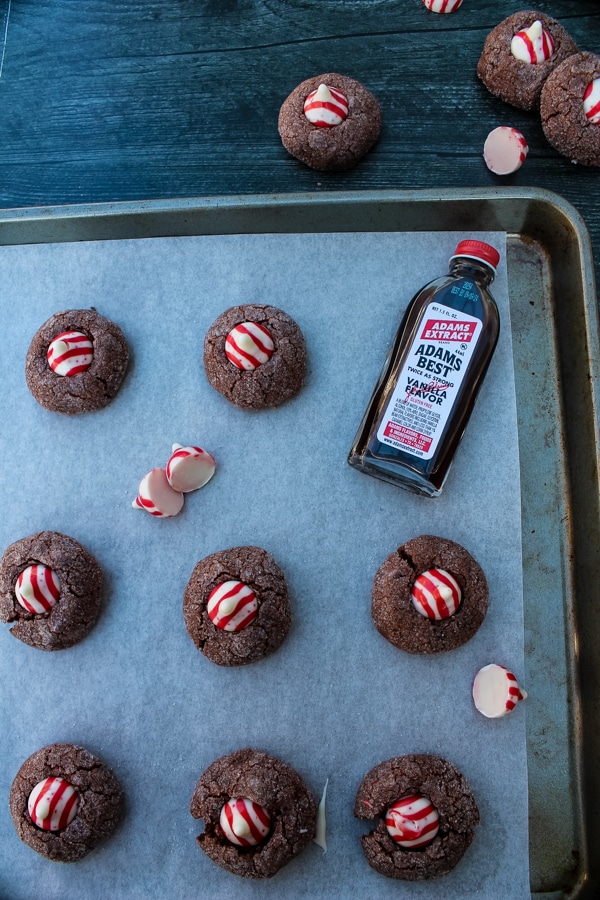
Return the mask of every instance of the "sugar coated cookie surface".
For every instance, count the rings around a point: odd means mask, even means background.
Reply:
[[[360,838],[363,851],[369,865],[384,876],[409,881],[419,881],[445,875],[459,863],[473,840],[479,820],[479,811],[470,787],[461,772],[447,760],[438,756],[424,754],[395,757],[377,765],[363,778],[356,795],[354,814],[359,819],[374,822],[374,830]],[[403,846],[404,837],[410,840],[410,831],[420,832],[423,839],[412,845]],[[393,832],[398,822],[399,842]]]
[[[567,58],[578,51],[577,46],[566,30],[556,19],[535,10],[524,10],[511,15],[494,28],[487,37],[477,67],[477,74],[491,93],[513,106],[527,110],[535,109],[539,105],[542,88],[550,73]]]
[[[400,649],[411,653],[426,654],[452,650],[470,640],[480,627],[486,615],[488,603],[488,585],[482,569],[465,548],[450,540],[430,535],[423,535],[407,542],[387,557],[378,570],[373,581],[371,612],[376,629],[391,643]],[[416,583],[419,588],[419,577],[433,569],[449,574],[460,589],[460,603],[451,614],[439,617],[424,615],[415,605],[412,594]],[[450,605],[455,606],[457,595],[451,590]],[[422,590],[417,590],[422,604],[426,602]]]
[[[211,662],[224,666],[238,666],[256,661],[271,654],[280,647],[288,633],[291,623],[291,612],[285,576],[273,558],[262,547],[242,546],[228,549],[210,555],[196,564],[184,592],[183,611],[186,628],[195,645]],[[229,611],[221,615],[223,601]]]
[[[228,309],[215,320],[207,331],[204,343],[204,366],[209,383],[230,402],[242,408],[257,410],[275,407],[295,396],[303,386],[307,367],[306,345],[300,328],[288,314],[274,306],[248,304]],[[241,354],[239,346],[241,335],[248,339]],[[253,363],[246,365],[241,363],[242,358],[248,363],[251,357]],[[234,349],[241,362],[235,362]],[[230,338],[236,335],[234,348]]]
[[[41,326],[34,336],[27,353],[25,371],[28,388],[38,403],[48,410],[70,415],[99,410],[107,406],[116,395],[124,380],[129,360],[129,351],[125,337],[119,326],[102,316],[94,309],[75,309],[57,313]]]
[[[20,539],[8,547],[0,560],[0,621],[13,624],[11,634],[25,643],[42,650],[59,650],[72,646],[82,640],[95,624],[101,605],[103,579],[102,570],[93,555],[73,538],[57,532],[45,531]]]
[[[550,75],[543,87],[540,108],[543,131],[549,143],[560,153],[573,162],[589,166],[600,166],[600,95],[598,82],[600,82],[600,55],[586,52],[572,55]],[[597,95],[597,104],[593,102]]]
[[[354,79],[335,73],[326,73],[305,80],[294,89],[284,102],[279,113],[278,128],[284,146],[290,154],[310,167],[322,171],[343,171],[353,168],[367,153],[378,139],[381,128],[381,110],[378,102],[366,87]],[[326,121],[323,116],[318,116],[313,124],[305,113],[305,107],[311,105],[323,85],[334,96],[334,102],[322,101],[334,108],[327,111],[335,116],[331,121]],[[342,114],[347,109],[347,115]]]
[[[124,795],[119,782],[103,761],[83,748],[69,743],[55,743],[37,750],[20,767],[10,789],[9,804],[12,820],[18,836],[32,849],[49,860],[65,863],[78,862],[112,833],[122,819]]]
[[[317,811],[315,800],[299,774],[288,764],[259,750],[246,748],[221,757],[213,762],[198,780],[191,800],[190,809],[193,818],[204,820],[204,831],[197,839],[200,848],[218,865],[236,875],[251,879],[270,878],[300,853],[314,837]],[[244,833],[242,841],[239,837],[240,828]]]

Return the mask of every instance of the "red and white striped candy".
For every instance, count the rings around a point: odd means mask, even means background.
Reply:
[[[462,0],[423,0],[424,4],[430,11],[438,13],[450,13],[458,9],[462,5]]]
[[[15,595],[21,606],[31,613],[38,614],[46,612],[54,606],[60,597],[60,582],[55,572],[50,568],[42,564],[35,564],[27,567],[19,574],[15,587]]]
[[[304,105],[304,114],[310,123],[319,127],[331,127],[341,124],[348,116],[348,101],[344,94],[337,89],[322,84],[307,96]]]
[[[462,597],[461,589],[455,578],[449,573],[442,569],[430,569],[418,576],[413,585],[411,593],[412,602],[415,608],[420,614],[433,620],[439,620],[448,618],[456,612],[460,604]]]
[[[511,174],[519,169],[525,160],[529,149],[524,136],[516,129],[506,126],[501,126],[492,130],[485,141],[483,154],[486,165],[493,173],[500,175]]]
[[[415,849],[426,846],[432,842],[439,829],[439,814],[429,799],[422,795],[410,795],[399,800],[387,810],[385,821],[386,827],[393,840],[401,846],[405,848]]]
[[[51,368],[57,375],[66,376],[73,376],[87,370],[93,361],[93,344],[86,334],[76,331],[68,331],[60,334],[52,340],[48,347],[47,356],[48,362]]]
[[[156,517],[171,517],[177,515],[182,509],[184,502],[183,493],[175,490],[169,485],[165,470],[160,468],[155,468],[145,475],[140,484],[137,497],[132,503],[132,507],[142,509]]]
[[[50,777],[36,784],[28,798],[28,812],[34,824],[45,831],[58,831],[65,828],[75,817],[79,803],[79,796],[75,788],[63,778],[55,777]]]
[[[554,51],[554,42],[552,36],[544,29],[540,20],[535,20],[529,28],[519,31],[513,36],[510,49],[513,57],[522,62],[533,65],[546,61],[551,57]]]
[[[600,124],[600,78],[595,78],[588,86],[585,91],[583,104],[586,117],[589,121],[595,124]]]
[[[270,816],[263,807],[246,798],[231,799],[223,806],[220,816],[220,825],[225,835],[230,842],[239,846],[254,846],[261,842],[269,832],[271,823]]]
[[[232,632],[239,631],[248,626],[256,617],[258,606],[256,595],[250,587],[237,580],[229,580],[217,586],[210,594],[207,601],[207,612],[214,625],[225,631]]]
[[[263,326],[254,322],[245,322],[238,325],[228,334],[225,345],[226,357],[238,368],[246,370],[253,370],[269,360],[274,350],[274,343],[268,330]]]
[[[503,666],[495,664],[490,664],[479,671],[475,678],[472,692],[475,705],[478,711],[488,718],[499,718],[504,716],[514,709],[517,703],[527,697],[527,693],[520,689],[516,678],[513,673]]]
[[[201,488],[213,477],[216,465],[215,460],[210,453],[198,447],[192,446],[185,447],[175,442],[172,446],[172,454],[166,465],[166,476],[170,485],[174,490],[185,493]]]

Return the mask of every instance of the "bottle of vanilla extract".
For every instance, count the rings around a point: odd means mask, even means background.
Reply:
[[[450,261],[449,274],[432,281],[419,291],[408,306],[356,436],[348,458],[349,464],[363,472],[431,497],[438,496],[441,492],[454,455],[467,424],[498,340],[499,316],[496,304],[488,289],[494,277],[500,257],[496,248],[477,240],[464,240],[459,243]]]

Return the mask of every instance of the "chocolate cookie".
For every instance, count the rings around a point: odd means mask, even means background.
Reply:
[[[571,56],[550,75],[542,91],[540,110],[543,130],[548,141],[556,150],[574,162],[590,166],[600,166],[600,56],[585,52]],[[587,116],[585,106],[589,107]]]
[[[206,335],[204,345],[204,366],[210,384],[229,401],[238,407],[257,410],[277,406],[295,395],[304,383],[307,363],[304,337],[297,323],[282,310],[266,305],[250,304],[230,308],[220,315],[210,327]]]
[[[40,405],[49,410],[69,415],[102,409],[113,399],[123,382],[129,359],[127,342],[119,326],[92,310],[70,310],[57,313],[41,326],[34,336],[26,356],[26,379],[29,390]],[[61,343],[53,343],[58,338]]]
[[[278,128],[283,144],[290,154],[312,168],[323,171],[343,171],[353,168],[371,148],[379,137],[382,119],[380,106],[374,96],[360,83],[349,77],[333,73],[327,73],[307,79],[297,86],[283,103],[279,113]],[[334,118],[339,124],[326,125],[310,122],[305,113],[305,104],[308,96],[319,89],[324,84],[331,94],[334,101],[323,101],[322,108],[325,112],[325,118],[335,107]],[[346,117],[342,118],[346,109]]]
[[[354,815],[360,819],[371,820],[378,818],[376,829],[361,839],[364,854],[370,866],[387,877],[412,881],[419,881],[447,874],[457,865],[474,838],[474,830],[479,822],[479,812],[471,789],[462,775],[451,763],[441,757],[430,755],[409,755],[388,760],[374,767],[361,782],[356,796]],[[423,798],[424,813],[428,813],[429,824],[424,827],[420,846],[404,847],[397,842],[404,837],[415,839],[414,829],[407,830],[407,834],[402,834],[402,821],[393,811],[399,800],[410,798]]]
[[[259,879],[272,877],[303,850],[315,835],[317,809],[315,801],[299,774],[287,764],[258,750],[249,748],[236,751],[218,759],[209,766],[197,782],[191,801],[190,810],[193,817],[204,819],[205,831],[196,838],[200,847],[214,862],[232,873],[246,878]]]
[[[463,547],[453,541],[425,534],[409,541],[390,554],[376,573],[373,584],[371,614],[377,630],[396,647],[410,653],[427,654],[455,649],[468,641],[476,632],[485,618],[488,604],[488,585],[481,567]],[[430,608],[426,615],[427,600],[421,591],[416,606],[411,595],[417,592],[424,578],[427,582],[424,592],[430,603]],[[442,570],[433,576],[433,585],[430,576],[433,570]],[[445,617],[429,618],[431,614]],[[441,588],[434,585],[441,580]]]
[[[291,614],[286,582],[283,572],[267,552],[258,547],[242,546],[214,553],[196,564],[184,592],[183,611],[186,628],[194,643],[210,661],[223,666],[237,666],[253,662],[271,654],[281,645],[291,627]]]
[[[100,608],[103,579],[102,570],[93,556],[74,539],[58,532],[44,531],[16,541],[6,549],[0,561],[0,622],[15,622],[10,633],[25,643],[42,650],[60,650],[71,646],[82,640],[95,624]]]
[[[122,788],[115,777],[102,761],[83,748],[67,743],[55,743],[39,749],[23,763],[12,784],[9,799],[10,811],[17,834],[28,846],[49,860],[68,863],[80,860],[115,829],[122,817],[124,797]],[[44,781],[55,778],[54,783]]]
[[[526,10],[512,14],[492,30],[486,39],[477,68],[477,74],[491,93],[513,106],[526,110],[530,110],[538,107],[542,88],[550,73],[568,57],[578,51],[578,47],[568,33],[558,21],[538,11]],[[546,39],[545,53],[540,52],[540,56],[552,55],[535,63],[527,62],[515,57],[511,51],[511,43],[516,35],[530,28],[536,20],[542,23],[542,29],[549,35],[553,48]],[[526,38],[522,45],[533,52]]]

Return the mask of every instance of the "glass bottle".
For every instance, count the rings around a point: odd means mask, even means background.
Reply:
[[[499,316],[496,304],[488,289],[494,278],[500,255],[494,247],[478,240],[464,240],[459,243],[450,261],[449,274],[432,281],[418,292],[407,307],[393,344],[360,425],[348,458],[349,464],[363,472],[421,494],[433,497],[440,495],[454,455],[465,429],[498,340]]]

